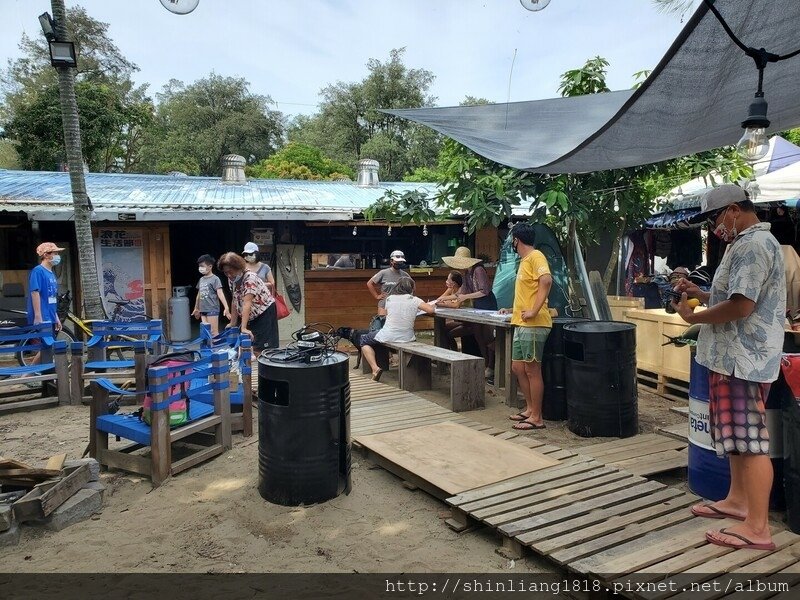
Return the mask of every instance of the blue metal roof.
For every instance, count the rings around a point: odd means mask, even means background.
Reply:
[[[134,219],[138,221],[259,219],[280,220],[350,220],[390,190],[400,193],[418,189],[433,197],[436,191],[436,183],[382,183],[376,187],[360,187],[351,182],[250,179],[245,184],[223,183],[220,178],[130,174],[86,173],[87,191],[94,208],[93,219],[106,220]],[[33,220],[69,220],[72,215],[72,198],[68,173],[0,170],[0,210],[26,213]]]

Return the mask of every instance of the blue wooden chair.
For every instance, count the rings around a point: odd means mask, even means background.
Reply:
[[[235,343],[231,348],[238,353],[238,373],[231,371],[230,378],[231,432],[241,432],[244,437],[252,437],[253,427],[252,369],[251,363],[252,353],[252,340],[245,334],[240,334],[237,329],[238,336]],[[213,404],[213,395],[209,392],[197,392],[204,385],[200,380],[194,380],[189,390],[189,396],[192,401]],[[232,332],[233,328],[226,331]],[[225,349],[218,346],[217,349]]]
[[[90,414],[90,455],[106,467],[117,468],[150,477],[154,486],[158,486],[171,476],[231,449],[229,383],[228,378],[229,366],[227,353],[219,351],[187,364],[173,367],[159,366],[148,368],[148,385],[144,392],[120,389],[107,379],[92,380],[92,404]],[[197,380],[203,384],[196,388],[197,393],[211,393],[213,404],[189,400],[189,422],[174,428],[169,427],[169,408],[171,403],[184,397],[184,390],[171,393],[169,389],[190,383]],[[144,422],[138,414],[109,414],[109,393],[141,398],[146,394],[153,399],[151,425]],[[193,453],[178,460],[173,460],[171,445],[182,440],[189,442]],[[134,442],[120,449],[109,449],[109,434]],[[133,453],[148,446],[151,452],[149,458]]]
[[[19,352],[41,352],[41,364],[25,366],[0,366],[0,388],[23,384],[42,383],[43,398],[34,400],[20,400],[0,404],[0,413],[35,408],[43,408],[59,404],[70,404],[69,374],[66,342],[55,340],[53,336],[53,324],[48,322],[36,325],[0,328],[0,355],[14,360]],[[55,398],[44,397],[47,382],[54,382],[57,394]]]
[[[75,342],[71,344],[70,352],[72,357],[71,368],[73,404],[82,402],[85,382],[98,378],[112,379],[116,381],[134,380],[136,391],[143,391],[146,369],[152,357],[160,353],[163,335],[162,320],[151,320],[139,322],[97,321],[92,324],[92,337],[84,344]]]

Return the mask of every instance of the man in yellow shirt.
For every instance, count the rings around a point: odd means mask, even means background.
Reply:
[[[512,350],[512,370],[526,401],[526,409],[509,418],[515,422],[514,429],[526,431],[545,428],[542,416],[542,404],[544,389],[541,364],[544,346],[552,326],[547,300],[552,284],[549,266],[543,253],[534,249],[535,231],[529,223],[519,223],[512,228],[512,246],[521,258],[515,285],[515,293],[511,323],[515,325]],[[509,312],[506,308],[500,312]]]

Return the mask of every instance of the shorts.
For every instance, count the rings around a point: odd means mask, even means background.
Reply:
[[[544,327],[521,327],[517,326],[514,330],[512,346],[512,360],[516,361],[533,362],[542,362],[544,347],[548,336],[550,332],[550,328]]]
[[[709,375],[709,428],[718,457],[730,454],[769,455],[769,435],[766,425],[765,403],[771,384],[753,382],[711,371]]]
[[[201,316],[210,317],[218,317],[221,313],[217,310],[218,311],[200,312]]]
[[[362,335],[359,340],[359,347],[368,346],[375,347],[381,344],[375,340],[376,335],[378,334],[379,330],[377,331],[371,331],[368,333]]]

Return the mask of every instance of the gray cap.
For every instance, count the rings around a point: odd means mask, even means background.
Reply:
[[[737,203],[742,202],[748,199],[744,189],[734,184],[723,184],[708,191],[701,199],[701,210],[699,214],[692,218],[692,222],[697,222],[706,218],[712,213],[718,210]]]

